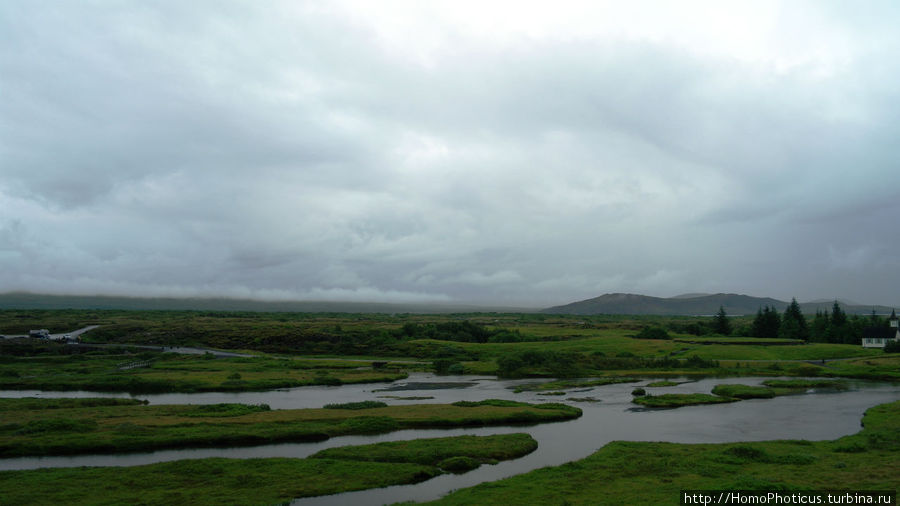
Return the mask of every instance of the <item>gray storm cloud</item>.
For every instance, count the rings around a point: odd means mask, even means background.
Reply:
[[[220,296],[285,299],[454,302],[542,306],[618,291],[667,296],[685,292],[737,292],[782,298],[844,297],[866,303],[900,304],[898,255],[900,94],[898,8],[889,3],[869,3],[866,10],[838,3],[761,4],[753,16],[702,2],[680,4],[669,20],[652,12],[674,9],[667,3],[562,3],[545,12],[528,5],[506,10],[465,3],[399,3],[109,2],[10,2],[0,8],[0,291],[175,296]]]

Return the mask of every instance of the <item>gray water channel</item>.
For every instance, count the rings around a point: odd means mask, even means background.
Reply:
[[[85,466],[128,466],[192,458],[220,457],[239,458],[286,457],[301,458],[330,447],[429,437],[439,437],[468,434],[481,435],[528,432],[539,442],[538,450],[522,458],[483,467],[463,475],[443,475],[422,483],[294,500],[295,505],[361,505],[433,500],[453,490],[587,457],[607,443],[614,440],[710,443],[786,439],[828,440],[860,431],[861,416],[868,407],[900,399],[900,385],[852,381],[850,391],[810,391],[805,394],[716,405],[691,406],[667,410],[638,409],[632,402],[631,389],[641,385],[652,393],[708,393],[718,383],[758,384],[766,378],[708,378],[663,388],[645,387],[653,380],[568,390],[566,396],[546,396],[531,392],[515,393],[509,388],[532,381],[445,376],[418,373],[394,383],[299,388],[261,392],[137,395],[153,404],[264,403],[275,409],[322,407],[326,403],[378,400],[391,404],[438,403],[494,398],[533,402],[563,402],[581,407],[584,416],[576,420],[531,426],[399,431],[381,435],[339,437],[316,443],[288,443],[249,447],[174,450],[118,455],[94,455],[0,459],[0,470]],[[78,392],[0,391],[0,397],[121,397],[125,395]],[[568,397],[592,397],[600,402],[568,401]],[[402,400],[383,396],[434,397],[422,400]]]

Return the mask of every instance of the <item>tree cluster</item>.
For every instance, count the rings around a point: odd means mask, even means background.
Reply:
[[[887,326],[887,320],[876,315],[874,310],[868,318],[857,315],[847,316],[836,301],[830,311],[818,311],[813,319],[811,327],[811,340],[815,342],[852,344],[861,344],[865,328]]]
[[[775,338],[796,339],[813,342],[849,344],[861,344],[862,335],[865,328],[875,326],[883,326],[887,324],[885,320],[874,313],[868,318],[853,315],[848,317],[836,300],[833,305],[831,311],[818,311],[810,324],[802,313],[798,304],[795,298],[782,315],[774,308],[766,306],[758,310],[753,322],[751,331],[753,336],[763,338]]]
[[[790,304],[785,310],[783,315],[779,315],[777,308],[767,306],[759,309],[751,327],[753,336],[761,338],[778,338],[810,341],[809,327],[797,301],[794,297]]]
[[[761,338],[777,338],[779,329],[781,322],[781,317],[777,310],[766,305],[764,308],[759,309],[753,322],[751,331],[753,336]]]

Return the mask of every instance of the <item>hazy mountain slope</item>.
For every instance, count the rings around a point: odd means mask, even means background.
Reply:
[[[575,314],[588,315],[592,314],[677,315],[711,315],[716,313],[721,305],[728,314],[733,316],[754,314],[765,305],[783,311],[790,303],[776,299],[736,294],[718,294],[691,296],[687,294],[669,298],[664,298],[633,294],[613,293],[585,300],[548,308],[540,312],[552,314]],[[880,314],[890,313],[891,308],[887,306],[848,305],[841,304],[842,309],[849,314],[869,314],[873,309]],[[831,310],[833,301],[824,302],[820,301],[800,304],[802,312],[811,314],[819,310]]]

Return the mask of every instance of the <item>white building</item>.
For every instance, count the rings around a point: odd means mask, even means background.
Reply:
[[[871,327],[864,330],[862,345],[865,348],[884,348],[887,343],[893,341],[900,341],[900,327],[897,326],[900,321],[896,315],[895,311],[892,311],[889,321],[889,327]]]

